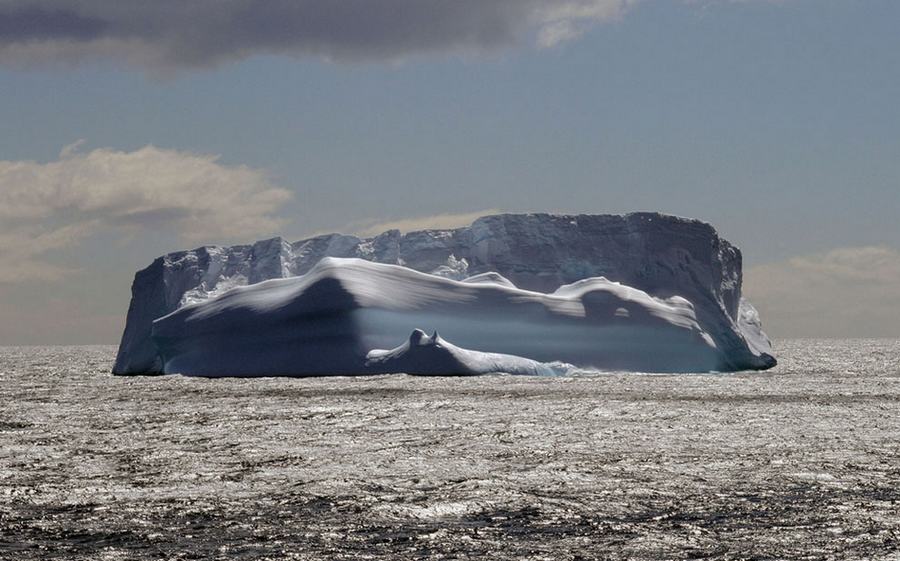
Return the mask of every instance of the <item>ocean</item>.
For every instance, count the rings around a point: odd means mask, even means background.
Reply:
[[[765,373],[653,375],[610,373],[545,378],[500,376],[430,378],[399,375],[360,378],[224,379],[110,376],[115,347],[0,347],[0,560],[302,559],[748,559],[900,559],[900,340],[781,340],[775,342],[780,366]]]

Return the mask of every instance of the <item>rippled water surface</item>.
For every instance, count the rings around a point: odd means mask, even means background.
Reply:
[[[552,378],[422,378],[403,376],[314,379],[263,379],[119,378],[109,375],[114,347],[0,348],[0,559],[459,559],[900,559],[900,340],[779,341],[780,366],[771,373],[655,376],[619,374]]]

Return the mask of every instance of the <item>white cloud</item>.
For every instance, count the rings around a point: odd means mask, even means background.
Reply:
[[[282,225],[276,211],[290,196],[289,192],[274,185],[264,172],[244,166],[223,165],[216,156],[169,150],[148,146],[132,152],[101,149],[81,153],[76,144],[63,149],[58,160],[47,163],[28,161],[0,161],[0,282],[16,282],[35,279],[53,280],[72,271],[48,262],[43,256],[50,252],[76,246],[87,237],[108,230],[137,233],[151,229],[165,229],[173,231],[186,241],[199,242],[269,234]]]
[[[759,309],[768,329],[776,336],[813,336],[836,337],[871,336],[900,336],[900,251],[887,247],[855,247],[837,249],[821,254],[798,257],[782,262],[753,267],[746,271],[744,292]]]
[[[467,213],[451,214],[442,214],[389,221],[377,221],[373,220],[353,223],[344,227],[344,231],[363,236],[373,236],[394,229],[407,232],[425,229],[452,229],[467,226],[480,217],[500,213],[495,208]]]
[[[540,11],[537,38],[538,45],[545,48],[552,47],[562,43],[576,39],[596,24],[621,18],[632,7],[637,4],[639,0],[601,1],[592,0],[581,1],[549,3]]]
[[[867,283],[894,286],[900,289],[900,254],[895,250],[885,247],[859,247],[836,249],[821,255],[795,258],[788,261],[793,268],[808,275],[851,283]]]

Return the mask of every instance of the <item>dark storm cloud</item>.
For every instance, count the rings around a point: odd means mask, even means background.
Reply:
[[[0,40],[4,43],[39,40],[55,39],[91,40],[100,37],[107,27],[107,22],[100,19],[84,17],[70,11],[62,10],[49,10],[38,7],[23,7],[10,10],[0,10]]]
[[[0,0],[0,63],[17,64],[102,57],[124,58],[130,62],[153,66],[172,67],[206,66],[259,54],[271,53],[321,57],[340,60],[387,60],[433,52],[491,51],[515,43],[533,31],[539,44],[548,45],[577,36],[587,25],[620,16],[635,0],[114,0]]]

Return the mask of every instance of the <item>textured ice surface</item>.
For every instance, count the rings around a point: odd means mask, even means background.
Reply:
[[[533,362],[563,361],[583,368],[683,372],[727,369],[731,357],[727,349],[719,349],[709,334],[700,327],[692,304],[678,295],[662,300],[638,290],[600,278],[586,279],[560,288],[548,295],[490,282],[463,283],[398,266],[375,263],[359,259],[324,258],[306,275],[238,288],[202,303],[184,307],[154,322],[152,336],[163,361],[163,372],[210,376],[369,374],[401,371],[414,374],[535,373],[553,370]],[[416,361],[408,355],[388,362],[366,359],[371,350],[390,348],[408,337],[412,326],[440,331],[453,345],[435,345],[415,350]]]
[[[366,357],[366,366],[380,373],[413,373],[417,375],[472,375],[498,373],[521,375],[551,376],[568,374],[575,370],[573,365],[562,363],[542,363],[517,356],[474,351],[460,348],[442,339],[436,331],[430,337],[422,331],[417,329],[404,344],[389,350],[376,349],[369,352]]]
[[[335,234],[289,243],[279,238],[242,246],[204,248],[168,254],[136,274],[126,326],[113,371],[120,374],[158,373],[164,371],[164,361],[151,337],[152,322],[189,304],[213,300],[231,288],[306,274],[324,257],[358,258],[380,263],[399,265],[456,281],[469,275],[471,284],[494,282],[534,292],[551,293],[561,286],[586,278],[604,277],[662,300],[677,296],[693,304],[697,322],[717,347],[722,370],[772,367],[771,348],[752,307],[741,303],[741,252],[717,234],[710,224],[648,212],[622,216],[602,215],[499,215],[480,218],[467,228],[413,232],[403,235],[394,230],[369,239]],[[401,329],[407,334],[416,327],[432,329],[439,326],[408,324]],[[680,363],[664,370],[681,370]],[[503,348],[478,350],[504,352]],[[396,345],[399,338],[383,344]]]
[[[0,348],[0,559],[21,561],[334,559],[649,560],[897,560],[900,537],[900,341],[777,341],[781,364],[766,373],[703,376],[610,374],[597,376],[421,378],[399,375],[369,377],[228,379],[109,377],[115,348]]]

